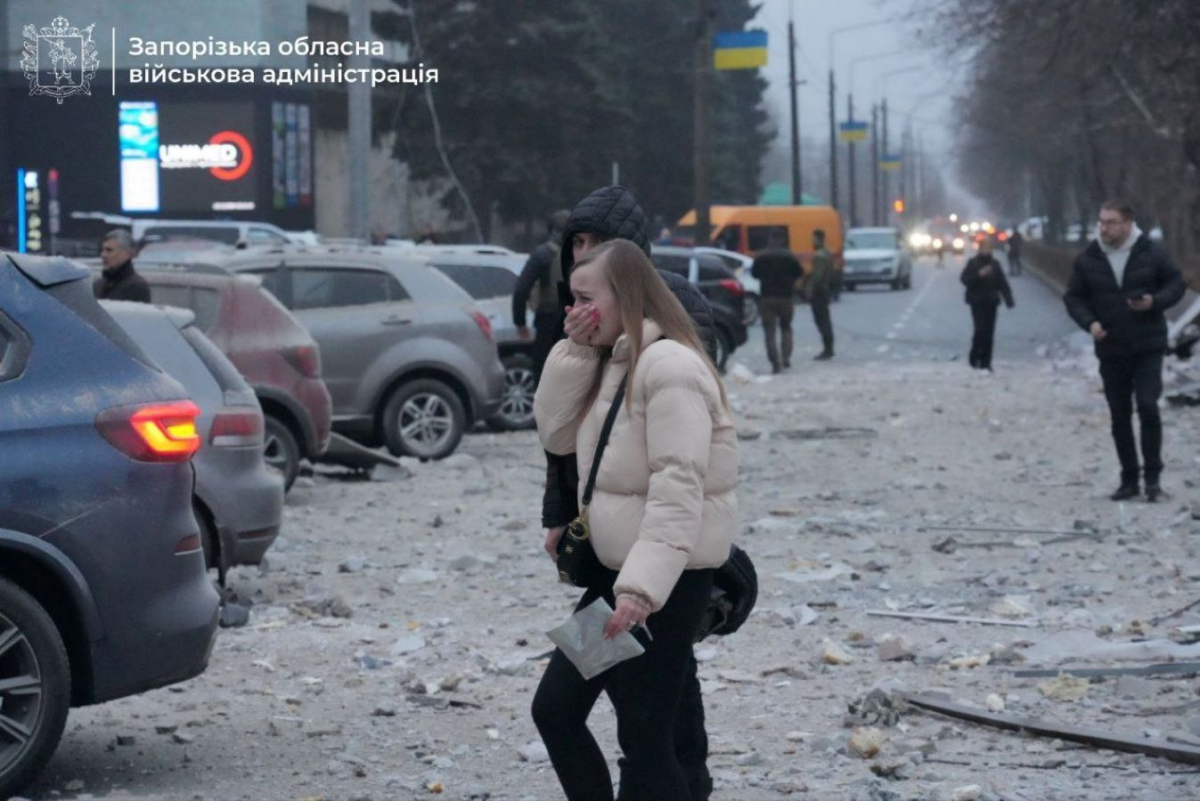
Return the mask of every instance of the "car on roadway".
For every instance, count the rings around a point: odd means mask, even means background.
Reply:
[[[708,301],[713,313],[717,342],[717,367],[724,372],[729,356],[748,339],[745,308],[745,291],[735,272],[716,256],[698,252],[691,247],[657,246],[652,248],[651,260],[656,268],[682,276],[698,288]]]
[[[119,301],[101,301],[101,305],[155,362],[182,384],[201,411],[195,426],[202,442],[193,460],[196,476],[194,504],[207,566],[216,569],[223,582],[228,567],[259,564],[281,529],[284,498],[284,475],[267,465],[263,458],[264,416],[256,395],[234,365],[200,329],[194,313],[185,309]]]
[[[193,511],[194,470],[190,460],[201,444],[196,422],[200,412],[180,383],[162,371],[94,299],[89,270],[64,259],[0,253],[0,799],[16,795],[43,767],[61,739],[69,708],[100,703],[189,679],[206,670],[218,622],[218,596],[206,573],[200,533]]]
[[[464,290],[429,264],[433,256],[410,249],[361,246],[286,246],[248,249],[215,263],[218,267],[240,275],[254,275],[292,313],[318,343],[322,361],[322,375],[333,402],[333,430],[369,446],[385,445],[393,455],[437,460],[450,455],[475,422],[493,417],[505,396],[505,370],[500,360],[489,320]]]
[[[911,289],[912,277],[912,263],[898,229],[889,227],[850,228],[846,233],[842,282],[844,288],[851,291],[862,285],[875,284],[889,285],[893,290]]]
[[[218,347],[250,384],[265,415],[264,451],[267,462],[282,473],[289,490],[300,472],[302,460],[317,461],[328,447],[332,422],[332,401],[322,376],[321,349],[303,325],[253,276],[237,276],[216,266],[205,272],[198,266],[175,262],[155,264],[140,271],[149,284],[153,303],[190,309],[195,315],[195,325]],[[220,254],[208,254],[216,260]]]

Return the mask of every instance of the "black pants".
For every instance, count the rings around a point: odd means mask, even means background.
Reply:
[[[539,309],[534,316],[534,324],[535,334],[532,352],[532,358],[534,362],[534,369],[535,381],[539,381],[546,359],[556,343],[562,338],[563,330],[562,315],[555,309]]]
[[[712,789],[706,766],[707,748],[703,708],[692,645],[693,636],[709,603],[715,570],[685,570],[664,608],[648,618],[647,625],[654,639],[650,641],[640,632],[635,635],[647,650],[643,655],[619,664],[589,681],[585,679],[562,653],[556,649],[535,695],[531,712],[568,801],[612,801],[612,780],[605,758],[585,723],[601,692],[607,692],[616,712],[619,743],[622,751],[619,800],[623,801],[703,801]],[[588,589],[575,609],[584,608],[601,595],[614,605],[613,588],[617,572],[607,571],[603,582]]]
[[[974,330],[969,357],[970,367],[991,370],[995,329],[997,317],[998,303],[986,303],[970,305],[974,326]]]
[[[833,354],[834,339],[830,311],[830,298],[828,293],[814,294],[810,300],[814,321],[822,339],[823,351],[829,354]]]
[[[794,300],[791,296],[783,297],[766,296],[760,300],[760,310],[768,358],[773,368],[777,369],[783,366],[789,366],[794,344],[792,325],[794,310]],[[776,343],[776,327],[780,329],[780,343]],[[780,346],[782,350],[782,359],[780,355]]]
[[[1161,456],[1162,436],[1161,419],[1157,403],[1162,393],[1163,353],[1159,351],[1100,359],[1100,371],[1111,416],[1111,429],[1121,467],[1121,484],[1136,484],[1139,476],[1138,452],[1133,429],[1132,416],[1135,404],[1141,426],[1141,446],[1145,479],[1148,484],[1157,483],[1163,467]]]

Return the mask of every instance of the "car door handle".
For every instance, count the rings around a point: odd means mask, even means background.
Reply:
[[[381,319],[381,323],[384,325],[397,326],[408,325],[414,321],[409,318],[405,318],[397,316],[389,316]]]

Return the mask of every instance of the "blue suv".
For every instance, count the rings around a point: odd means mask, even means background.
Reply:
[[[154,364],[94,300],[88,271],[66,260],[0,253],[0,798],[6,798],[32,779],[50,757],[62,735],[69,707],[103,702],[191,678],[206,668],[217,626],[218,596],[206,574],[198,526],[192,511],[194,475],[190,459],[201,443],[195,425],[199,412],[182,387]]]

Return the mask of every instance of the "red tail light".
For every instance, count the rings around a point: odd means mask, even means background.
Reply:
[[[187,462],[199,448],[201,441],[195,425],[200,413],[199,408],[189,400],[168,403],[130,407],[122,407],[106,410],[97,416],[96,426],[100,434],[112,445],[135,460],[150,462]]]
[[[306,345],[284,349],[283,354],[284,358],[303,375],[310,378],[319,378],[321,374],[321,365],[318,347],[314,345]]]
[[[719,281],[720,286],[735,296],[740,297],[744,295],[744,288],[738,279],[724,279]]]
[[[210,444],[214,447],[262,447],[264,440],[264,422],[261,410],[253,407],[227,408],[221,410],[214,419],[210,434]]]
[[[492,327],[490,322],[486,316],[477,311],[468,312],[489,342],[494,341]]]

